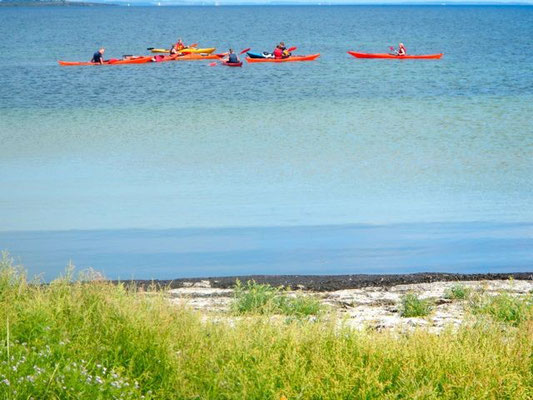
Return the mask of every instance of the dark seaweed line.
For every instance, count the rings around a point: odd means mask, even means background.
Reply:
[[[404,284],[412,284],[438,282],[463,281],[504,280],[510,279],[521,280],[533,280],[533,272],[520,272],[518,273],[496,273],[474,274],[438,273],[391,274],[383,275],[364,274],[348,275],[257,275],[222,277],[192,278],[183,278],[172,280],[138,280],[128,281],[140,287],[146,287],[152,285],[168,288],[177,288],[184,287],[185,283],[205,281],[209,281],[212,288],[232,288],[237,280],[244,282],[252,279],[258,283],[297,289],[321,292],[368,287],[389,287]]]

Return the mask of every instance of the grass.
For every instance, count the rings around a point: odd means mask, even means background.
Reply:
[[[234,312],[238,314],[261,314],[265,315],[272,314],[278,314],[301,317],[320,314],[324,309],[317,298],[307,295],[290,295],[281,288],[276,288],[266,284],[258,284],[254,281],[249,281],[244,285],[238,280],[234,290],[234,302],[232,307]]]
[[[323,399],[529,399],[533,397],[533,324],[530,318],[517,320],[516,327],[502,330],[501,325],[489,321],[456,331],[448,330],[437,336],[420,329],[406,334],[368,331],[359,332],[339,327],[337,320],[321,319],[318,323],[302,319],[286,322],[261,315],[225,322],[208,320],[186,308],[169,304],[163,294],[154,293],[149,296],[122,285],[112,285],[104,281],[81,282],[68,275],[47,285],[30,285],[22,270],[14,267],[8,257],[0,261],[0,399],[124,399],[128,400],[151,399]]]
[[[471,289],[461,284],[456,284],[453,286],[445,292],[445,296],[447,299],[456,300],[465,300],[469,298],[472,292]]]
[[[487,315],[497,321],[517,326],[525,322],[533,319],[533,294],[530,294],[524,297],[516,297],[506,293],[502,293],[494,296],[473,296],[470,305],[472,313],[478,315]]]
[[[432,310],[432,303],[428,300],[419,299],[417,295],[413,293],[408,293],[401,298],[401,304],[400,313],[402,317],[421,317],[429,315]]]

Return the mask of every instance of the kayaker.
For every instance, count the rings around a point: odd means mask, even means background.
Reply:
[[[186,48],[186,47],[181,38],[180,37],[174,46],[175,50],[178,52]]]
[[[402,56],[406,55],[406,49],[403,43],[399,43],[398,47],[397,56]]]
[[[98,50],[98,51],[94,53],[92,58],[91,61],[93,63],[99,64],[103,64],[104,60],[103,57],[105,50],[103,47]]]
[[[233,64],[234,63],[239,63],[240,61],[238,57],[234,52],[230,47],[229,52],[226,57],[224,57],[223,61]]]
[[[273,53],[274,57],[275,58],[279,59],[280,58],[285,58],[289,56],[291,54],[287,52],[286,49],[284,42],[279,42],[281,43],[277,45]]]

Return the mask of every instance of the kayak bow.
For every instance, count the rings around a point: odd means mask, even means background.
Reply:
[[[440,59],[443,55],[443,53],[424,55],[406,55],[400,56],[391,54],[383,53],[363,53],[352,51],[348,51],[348,55],[349,54],[356,58],[389,59]]]
[[[242,61],[235,63],[225,62],[221,62],[221,66],[222,65],[230,67],[242,67],[243,63]]]

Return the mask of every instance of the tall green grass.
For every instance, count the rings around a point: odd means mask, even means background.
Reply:
[[[533,395],[533,325],[531,319],[522,320],[507,330],[489,322],[456,331],[448,330],[438,336],[419,330],[408,334],[352,331],[338,326],[338,321],[325,319],[314,323],[303,320],[288,322],[260,315],[247,318],[232,318],[226,323],[218,319],[208,320],[185,308],[170,304],[162,292],[146,296],[144,292],[102,281],[81,282],[70,278],[59,279],[46,286],[28,284],[23,272],[14,268],[10,260],[5,257],[0,263],[0,399],[258,399],[375,399],[531,399]]]

